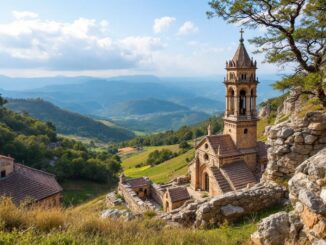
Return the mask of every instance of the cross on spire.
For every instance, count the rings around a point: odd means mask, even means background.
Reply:
[[[241,34],[240,39],[241,44],[244,40],[243,37],[244,30],[242,29],[244,28],[241,28],[240,33]]]

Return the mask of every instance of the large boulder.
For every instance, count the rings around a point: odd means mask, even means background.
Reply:
[[[279,212],[281,213],[274,214],[262,220],[260,224],[258,225],[258,229],[251,237],[252,241],[256,244],[265,245],[275,245],[284,244],[286,239],[287,239],[290,229],[289,217],[287,213],[285,212]]]
[[[270,216],[265,219],[258,225],[258,229],[251,237],[253,244],[259,245],[288,244],[321,244],[325,243],[326,235],[326,148],[306,160],[296,168],[294,175],[288,182],[289,194],[290,200],[294,210],[290,213],[281,212]]]

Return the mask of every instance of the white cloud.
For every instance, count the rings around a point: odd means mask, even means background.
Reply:
[[[70,22],[62,22],[46,20],[41,19],[37,14],[29,12],[16,12],[13,13],[14,19],[11,23],[0,24],[0,67],[3,69],[34,69],[57,70],[74,70],[129,69],[142,66],[142,64],[150,65],[151,57],[151,53],[163,47],[160,39],[148,36],[128,37],[120,39],[114,39],[108,35],[109,22],[105,20],[98,21],[94,19],[80,18]]]
[[[198,32],[199,28],[196,26],[190,21],[186,21],[179,29],[178,31],[178,35],[186,35],[190,33],[193,33]]]
[[[159,33],[163,31],[163,30],[168,28],[176,19],[176,18],[168,16],[164,16],[166,17],[156,18],[154,21],[153,29],[155,33]]]
[[[27,11],[13,11],[12,14],[15,19],[22,19],[33,18],[37,18],[38,16],[38,14],[33,12]]]

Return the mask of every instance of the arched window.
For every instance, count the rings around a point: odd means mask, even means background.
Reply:
[[[252,90],[251,88],[251,92],[250,107],[251,111],[254,111],[255,110],[254,106],[255,107],[254,103],[255,101],[255,92],[254,87]]]
[[[241,80],[246,80],[246,74],[245,73],[243,74],[240,75]]]
[[[246,91],[242,90],[240,92],[240,98],[239,105],[240,113],[241,115],[245,115],[246,111]]]
[[[205,153],[204,156],[204,158],[206,161],[210,159],[209,158],[208,154]]]
[[[246,127],[244,130],[244,134],[247,134],[248,133],[248,129]]]
[[[206,142],[205,147],[205,149],[208,149],[208,144]]]
[[[227,100],[229,110],[231,114],[234,114],[234,107],[235,93],[233,89],[231,87],[228,92],[228,102]]]

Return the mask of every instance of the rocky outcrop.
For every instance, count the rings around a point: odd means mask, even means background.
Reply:
[[[266,104],[264,105],[259,108],[259,112],[258,117],[260,118],[264,118],[269,116],[271,112],[271,108],[270,104]]]
[[[258,225],[258,229],[251,237],[253,244],[257,245],[268,244],[272,245],[281,244],[326,244],[326,213],[326,149],[323,149],[313,156],[303,162],[296,170],[294,175],[289,182],[289,197],[294,210],[289,213],[281,212],[270,216],[266,218]]]
[[[131,220],[135,218],[137,216],[127,210],[109,209],[107,209],[103,211],[100,216],[102,219],[111,218],[123,218],[125,220]]]
[[[282,104],[278,107],[277,112],[278,115],[288,115],[292,113],[297,112],[300,108],[300,102],[299,98],[301,94],[301,88],[298,87],[298,88],[291,89],[289,94]]]
[[[233,221],[244,216],[261,210],[281,201],[285,196],[285,188],[271,183],[269,184],[258,184],[251,188],[238,191],[229,192],[218,197],[212,198],[207,201],[199,202],[188,202],[182,207],[162,216],[163,219],[170,221],[177,222],[185,226],[191,226],[208,228],[214,226],[224,223],[226,221]]]
[[[312,156],[322,149],[326,147],[326,112],[310,112],[302,119],[293,118],[288,121],[266,128],[266,133],[268,137],[267,145],[270,145],[268,152],[268,162],[263,179],[268,181],[271,180],[278,180],[280,179],[287,180],[292,177],[295,171],[296,167],[300,165],[304,160]]]

